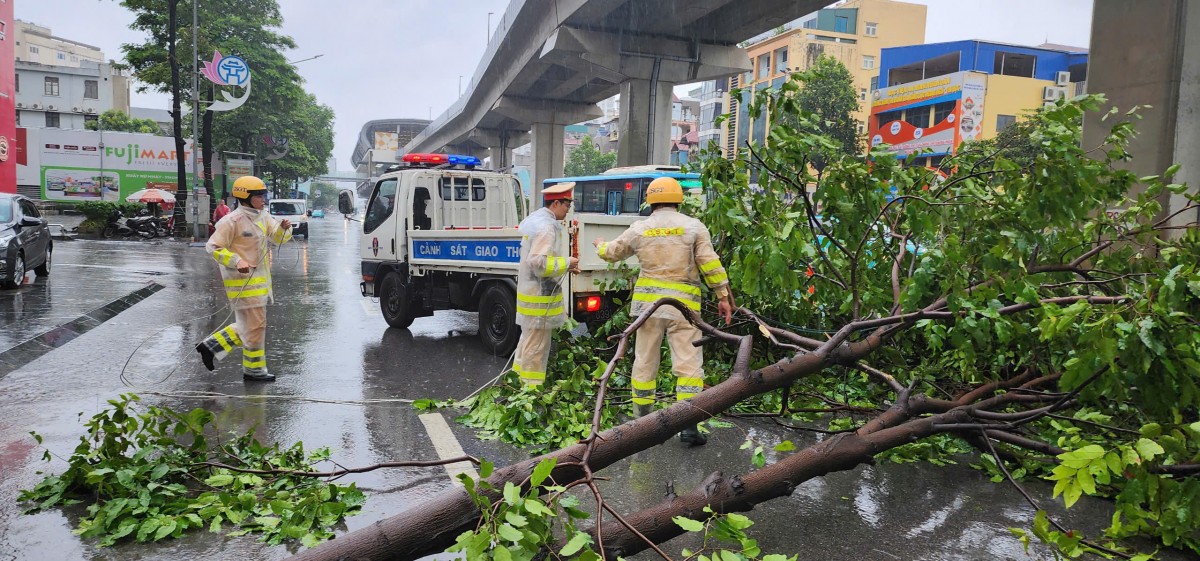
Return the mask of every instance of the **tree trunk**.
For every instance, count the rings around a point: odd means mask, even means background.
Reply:
[[[824,345],[821,349],[784,359],[761,370],[748,371],[752,338],[730,336],[727,342],[738,341],[739,353],[730,378],[688,400],[606,431],[594,443],[587,461],[592,471],[596,472],[633,454],[670,440],[679,432],[726,410],[748,397],[789,386],[799,378],[817,373],[834,364],[856,361],[877,348],[881,341],[873,335],[860,342]],[[456,486],[404,512],[301,553],[294,559],[330,561],[340,559],[414,559],[444,550],[463,532],[475,528],[480,513],[465,491]],[[507,481],[521,486],[541,460],[548,457],[559,458],[551,477],[556,481],[575,481],[585,476],[580,465],[589,449],[586,443],[579,444],[499,469],[488,480],[495,489],[503,489]],[[848,454],[845,462],[829,465],[838,470],[851,468],[880,450],[874,450],[870,455]]]
[[[202,121],[201,138],[203,165],[203,173],[205,189],[210,194],[210,207],[207,211],[210,217],[216,207],[217,195],[214,190],[213,173],[213,163],[212,126],[215,112],[209,110],[205,110]],[[213,101],[215,94],[215,86],[209,90],[207,101]]]
[[[186,166],[185,145],[182,129],[180,78],[180,67],[177,55],[177,8],[180,0],[168,0],[168,28],[167,32],[168,54],[171,71],[171,88],[173,131],[175,143],[177,178],[176,204],[173,211],[174,227],[177,232],[185,230],[185,209],[187,202],[187,193],[188,179]]]

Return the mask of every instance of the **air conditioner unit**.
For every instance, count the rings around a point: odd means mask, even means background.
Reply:
[[[24,104],[21,102],[17,102],[15,107],[19,109],[24,108]]]
[[[48,105],[47,108],[48,111],[57,111],[58,109],[59,108],[55,105]]]
[[[1043,101],[1055,101],[1066,96],[1066,89],[1054,86],[1048,86],[1044,88],[1043,95]]]
[[[95,113],[95,109],[90,107],[88,108],[86,108],[85,112],[89,114],[93,114]]]
[[[1070,83],[1071,73],[1067,71],[1060,71],[1056,73],[1055,84],[1058,86],[1065,86]]]
[[[78,113],[81,112],[81,108],[77,106],[73,107],[72,108],[72,112]]]
[[[33,103],[31,107],[36,110],[40,109],[42,108],[40,104],[36,103]]]

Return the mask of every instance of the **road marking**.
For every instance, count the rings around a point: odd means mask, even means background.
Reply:
[[[464,456],[466,455],[442,415],[436,412],[419,415],[419,419],[425,427],[432,443],[440,459],[446,459]],[[470,462],[458,462],[443,466],[453,483],[459,487],[463,486],[457,477],[459,473],[464,473],[476,480],[480,477]]]
[[[367,299],[359,300],[360,304],[368,316],[376,316],[380,315],[379,308],[375,306],[371,300]]]

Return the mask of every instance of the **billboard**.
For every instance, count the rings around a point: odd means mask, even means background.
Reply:
[[[177,161],[181,156],[190,167],[191,153],[191,140],[185,140],[185,153],[177,155],[173,138],[145,134],[33,128],[26,130],[26,164],[18,167],[19,183],[41,185],[41,199],[55,201],[80,201],[95,200],[118,201],[137,190],[154,187],[172,192],[177,192]]]
[[[16,27],[14,19],[14,2],[4,0],[0,5],[0,193],[15,193],[17,184],[16,171],[16,143],[15,74],[15,55],[13,31]]]
[[[374,150],[379,151],[395,151],[399,150],[399,137],[398,133],[392,132],[374,132]]]
[[[902,157],[918,152],[928,152],[934,154],[951,154],[963,140],[976,140],[982,130],[983,106],[986,90],[986,75],[975,72],[959,72],[901,85],[880,89],[874,92],[869,135],[871,146],[889,145],[888,151]]]
[[[241,177],[254,175],[254,161],[246,159],[233,159],[227,158],[226,163],[227,177],[229,181],[235,181]]]

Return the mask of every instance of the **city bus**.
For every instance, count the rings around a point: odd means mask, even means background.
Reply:
[[[637,166],[611,169],[599,175],[548,179],[543,182],[543,189],[564,182],[575,182],[574,197],[574,213],[603,214],[613,216],[629,216],[648,215],[649,209],[644,207],[646,189],[650,182],[659,177],[672,177],[678,180],[687,194],[703,196],[703,187],[698,174],[681,172],[678,166]]]

